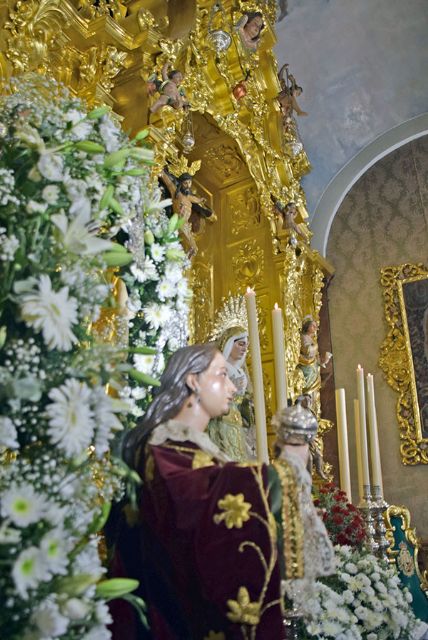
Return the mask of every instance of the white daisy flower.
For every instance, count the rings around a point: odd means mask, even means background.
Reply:
[[[41,175],[50,181],[54,182],[58,182],[63,180],[64,176],[64,164],[62,156],[49,153],[42,153],[37,163],[37,167]]]
[[[39,583],[45,579],[46,575],[44,568],[42,556],[40,551],[36,546],[31,546],[20,553],[12,569],[12,576],[17,590],[23,599],[28,599],[28,589],[35,589]]]
[[[57,202],[59,197],[60,191],[59,187],[57,185],[51,184],[53,185],[48,185],[43,189],[42,194],[41,193],[43,199],[49,204],[53,205]]]
[[[176,292],[176,288],[174,284],[163,278],[157,285],[156,290],[161,301],[165,301],[167,298],[171,298],[175,296]]]
[[[66,543],[66,536],[64,530],[60,528],[56,528],[46,533],[43,537],[40,543],[40,548],[43,555],[45,564],[49,573],[53,575],[65,575],[67,572],[68,559],[67,554],[70,545]]]
[[[135,368],[142,373],[151,375],[155,360],[155,355],[134,354],[133,359]]]
[[[143,308],[143,311],[145,318],[152,328],[156,330],[160,327],[165,325],[169,321],[171,317],[171,309],[166,305],[160,305],[156,303],[152,303]]]
[[[86,384],[75,379],[66,381],[61,387],[52,389],[48,395],[53,402],[47,405],[46,409],[49,420],[48,433],[53,443],[58,445],[69,456],[80,455],[91,443],[94,431],[93,413],[90,406],[91,398],[91,390]]]
[[[17,431],[15,425],[11,419],[6,416],[0,416],[0,448],[16,449],[19,448],[18,436]]]
[[[49,598],[43,601],[32,614],[30,620],[33,625],[37,628],[40,633],[42,638],[56,638],[63,635],[67,630],[69,623],[69,619],[62,615],[57,604]]]
[[[32,523],[36,522],[44,516],[46,504],[44,497],[36,493],[31,485],[22,483],[21,485],[14,484],[4,492],[1,501],[1,512],[3,516],[9,518],[17,527],[25,527]]]
[[[131,273],[133,274],[137,281],[142,283],[149,280],[158,280],[159,276],[155,265],[152,259],[148,257],[146,257],[142,268],[137,267],[135,263],[132,264],[130,268]]]
[[[151,245],[150,250],[152,258],[155,262],[159,262],[163,259],[165,252],[165,248],[161,245],[157,243],[155,243]]]
[[[39,290],[22,294],[21,314],[24,321],[38,332],[42,332],[45,343],[49,349],[58,349],[67,352],[77,340],[71,329],[72,325],[77,323],[77,300],[73,297],[68,298],[68,287],[64,287],[58,292],[53,291],[50,277],[43,273],[39,279]]]

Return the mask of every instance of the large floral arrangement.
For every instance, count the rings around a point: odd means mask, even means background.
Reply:
[[[361,547],[366,538],[366,533],[364,521],[358,510],[355,506],[348,502],[346,493],[342,491],[333,483],[326,483],[316,490],[314,503],[322,512],[322,517],[325,525],[333,544],[346,545],[353,547]]]
[[[316,582],[314,591],[309,598],[303,597],[296,603],[305,619],[305,628],[302,639],[315,638],[322,640],[332,639],[339,640],[417,640],[423,637],[428,625],[416,619],[410,605],[412,597],[408,589],[402,587],[396,570],[386,562],[378,559],[366,551],[345,546],[336,546],[336,554],[338,567],[335,575]]]
[[[187,288],[181,274],[186,258],[177,240],[177,219],[167,220],[158,193],[148,188],[147,164],[152,153],[143,146],[144,132],[131,142],[103,107],[89,111],[57,84],[37,76],[15,82],[12,93],[0,101],[0,452],[0,547],[2,607],[0,613],[0,637],[23,640],[103,640],[110,637],[106,598],[126,590],[122,582],[100,581],[104,571],[99,558],[96,535],[107,516],[109,501],[121,495],[126,467],[108,454],[114,437],[125,421],[142,411],[141,383],[153,383],[149,374],[159,373],[166,350],[177,346],[185,333]],[[116,345],[100,340],[103,308],[110,305],[112,318],[120,319]],[[113,295],[112,285],[122,274],[129,289],[122,297]],[[117,390],[119,398],[105,394],[106,385]],[[127,347],[127,336],[137,340],[130,353]],[[124,387],[127,376],[132,382]]]

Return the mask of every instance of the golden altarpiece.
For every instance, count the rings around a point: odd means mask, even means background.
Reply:
[[[90,104],[109,104],[127,132],[134,133],[148,125],[157,157],[153,171],[154,181],[167,163],[173,174],[192,173],[197,193],[205,196],[217,219],[212,223],[203,221],[196,237],[199,252],[193,259],[190,276],[194,293],[191,323],[194,340],[202,340],[208,337],[215,311],[228,293],[244,293],[248,285],[256,289],[268,420],[276,405],[275,395],[271,311],[276,301],[284,311],[288,384],[292,397],[302,389],[302,375],[297,368],[302,320],[308,314],[318,321],[324,277],[332,270],[311,247],[304,193],[299,179],[311,169],[303,147],[290,128],[285,131],[277,97],[281,89],[274,55],[276,0],[222,0],[61,0],[7,0],[1,4],[0,81],[5,84],[10,76],[32,71],[53,75]],[[152,100],[147,91],[147,79],[155,72],[159,76],[166,61],[183,73],[185,93],[191,107],[187,110],[166,107],[154,114],[148,112]],[[246,11],[262,12],[264,27],[256,50],[248,51],[240,40],[237,26]],[[291,228],[284,229],[279,211],[292,201],[298,211]],[[324,431],[330,425],[323,420]]]

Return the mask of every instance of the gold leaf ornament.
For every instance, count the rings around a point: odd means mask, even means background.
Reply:
[[[240,586],[238,593],[237,600],[228,600],[227,604],[230,610],[227,614],[228,619],[234,622],[254,626],[258,624],[260,619],[260,602],[250,602],[248,590],[244,586]]]
[[[213,519],[216,524],[219,524],[224,521],[225,526],[229,529],[236,528],[242,528],[244,522],[248,521],[250,518],[249,512],[252,505],[244,500],[244,495],[241,493],[236,495],[228,494],[222,499],[219,500],[217,504],[218,508],[224,512],[222,513],[215,514]]]

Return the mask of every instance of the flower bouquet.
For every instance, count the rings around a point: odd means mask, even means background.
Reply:
[[[314,503],[322,512],[322,517],[325,525],[333,544],[346,545],[353,547],[361,547],[366,539],[366,534],[364,521],[357,508],[347,501],[346,493],[342,491],[333,483],[326,483],[316,490]]]
[[[138,385],[155,383],[137,356],[153,358],[149,373],[159,373],[166,348],[176,346],[185,332],[180,320],[186,315],[187,286],[181,275],[186,258],[178,242],[178,219],[167,220],[158,194],[148,187],[148,167],[153,153],[144,146],[145,131],[129,141],[104,106],[90,111],[58,83],[36,75],[11,82],[10,94],[0,98],[0,458],[0,590],[2,597],[0,636],[14,640],[103,640],[110,637],[107,600],[133,590],[137,583],[102,580],[104,569],[99,559],[97,534],[108,516],[110,502],[123,494],[123,480],[131,472],[110,454],[112,440],[137,409]],[[111,309],[109,329],[126,335],[102,336],[104,309]],[[122,275],[127,287],[121,298],[114,288]],[[116,397],[106,394],[106,386],[116,390]],[[128,335],[137,343],[128,349]]]
[[[334,639],[339,640],[418,640],[423,637],[427,630],[427,624],[416,619],[409,603],[413,600],[410,591],[402,587],[396,569],[362,549],[353,549],[348,546],[335,546],[338,565],[336,574],[316,582],[314,591],[309,598],[304,597],[297,603],[304,617],[305,631],[302,639],[316,638],[320,640]]]

